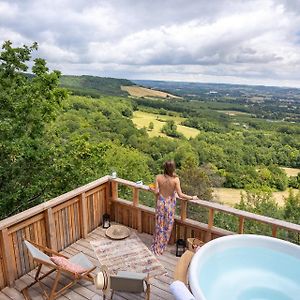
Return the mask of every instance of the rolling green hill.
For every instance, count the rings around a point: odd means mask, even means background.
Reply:
[[[85,96],[97,97],[105,95],[118,96],[126,96],[129,94],[125,91],[121,90],[121,86],[128,86],[135,85],[134,83],[128,80],[124,79],[120,79],[100,77],[83,75],[82,76],[64,75],[60,78],[60,85],[70,90],[75,94]]]

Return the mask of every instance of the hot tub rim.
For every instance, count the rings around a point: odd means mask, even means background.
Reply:
[[[212,240],[201,247],[199,251],[197,251],[193,257],[189,267],[188,274],[190,288],[192,292],[197,300],[207,300],[202,291],[201,287],[198,285],[196,276],[192,276],[192,274],[196,274],[199,260],[205,261],[209,256],[205,257],[208,251],[210,256],[224,249],[224,243],[226,249],[233,248],[243,245],[246,243],[252,242],[251,246],[253,246],[253,241],[255,241],[257,246],[265,246],[274,250],[282,252],[300,259],[300,246],[287,241],[272,237],[260,235],[252,234],[235,234],[233,235],[225,236]],[[221,247],[217,247],[221,245]]]

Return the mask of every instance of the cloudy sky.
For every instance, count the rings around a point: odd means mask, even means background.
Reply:
[[[38,56],[46,58],[51,68],[60,70],[65,74],[86,74],[133,79],[173,80],[182,81],[244,83],[300,87],[300,0],[134,0],[50,0],[22,0],[6,1],[0,0],[0,42],[10,39],[15,45],[29,44],[37,40],[39,47]]]

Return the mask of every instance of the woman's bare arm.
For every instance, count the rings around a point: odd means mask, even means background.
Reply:
[[[195,200],[199,198],[196,196],[190,196],[186,194],[185,194],[182,192],[179,178],[177,176],[175,183],[175,188],[176,192],[180,199],[181,198],[187,200]]]

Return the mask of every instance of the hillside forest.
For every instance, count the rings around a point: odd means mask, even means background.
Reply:
[[[130,96],[122,86],[132,86],[137,84],[130,81],[89,76],[62,76],[59,71],[50,71],[44,59],[31,59],[32,54],[39,47],[35,42],[32,46],[14,47],[10,41],[3,43],[0,59],[0,218],[5,218],[115,171],[119,177],[134,181],[142,180],[147,184],[153,182],[155,175],[160,173],[163,162],[168,159],[175,159],[183,189],[186,193],[196,194],[201,198],[212,202],[212,187],[244,188],[247,192],[235,207],[300,224],[300,192],[290,192],[283,206],[279,206],[272,197],[272,191],[300,188],[300,174],[288,177],[281,167],[300,168],[300,90],[248,88],[227,85],[212,93],[211,87],[193,86],[193,96],[187,92],[176,93],[175,83],[163,85],[160,81],[160,90],[177,95],[178,97],[154,98]],[[153,136],[154,124],[150,122],[140,129],[133,123],[133,116],[136,111],[157,115],[157,119],[169,116],[162,127],[160,136]],[[217,214],[216,224],[230,230],[237,225],[227,216]],[[193,137],[187,137],[178,130],[175,118],[180,118],[180,127],[197,129],[199,133]],[[200,220],[205,217],[203,212],[191,207],[188,213]],[[266,230],[249,221],[248,231],[254,232]],[[142,199],[146,204],[154,206],[154,197],[150,194]],[[151,82],[145,82],[144,86],[152,89]],[[291,236],[292,240],[299,242],[299,237]],[[124,198],[128,191],[123,190]]]

